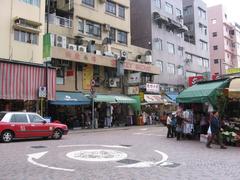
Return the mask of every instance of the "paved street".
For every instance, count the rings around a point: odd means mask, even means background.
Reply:
[[[235,147],[230,147],[226,150],[219,149],[219,147],[214,145],[212,149],[207,149],[204,144],[197,141],[191,141],[187,140],[181,141],[176,141],[176,139],[166,139],[166,127],[148,126],[143,126],[139,127],[133,127],[118,129],[107,129],[94,131],[88,130],[73,131],[68,135],[63,137],[63,139],[58,141],[50,140],[36,140],[18,141],[7,144],[0,143],[1,160],[0,158],[0,180],[45,180],[60,179],[99,180],[138,180],[181,179],[185,180],[200,179],[204,179],[217,180],[221,179],[228,180],[240,180],[240,175],[239,162],[240,158],[239,153],[239,148]]]

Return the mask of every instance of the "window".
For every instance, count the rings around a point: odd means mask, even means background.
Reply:
[[[180,9],[176,8],[176,16],[181,16],[182,14]]]
[[[201,23],[199,23],[199,27],[202,34],[207,35],[207,26],[206,26]]]
[[[63,85],[64,83],[64,76],[65,72],[64,71],[64,67],[58,67],[56,74],[56,84],[59,85]]]
[[[206,11],[199,7],[198,6],[198,11],[199,17],[206,20]]]
[[[165,5],[165,11],[168,13],[173,14],[173,7],[170,3],[166,2]]]
[[[216,24],[217,22],[217,20],[215,19],[213,19],[211,20],[212,24]]]
[[[167,42],[167,44],[168,52],[172,54],[175,54],[174,44]]]
[[[218,46],[216,44],[214,47],[213,45],[213,50],[217,50],[218,48]]]
[[[188,6],[184,7],[184,15],[191,15],[192,13],[192,6]]]
[[[84,20],[79,18],[78,21],[78,31],[84,33]]]
[[[89,6],[94,7],[94,0],[82,0],[82,3]]]
[[[179,46],[178,47],[178,54],[179,56],[183,56],[183,47]]]
[[[26,43],[33,44],[38,44],[38,35],[34,33],[27,32],[16,30],[14,30],[14,40]]]
[[[218,64],[218,62],[219,64],[218,59],[214,59],[214,64]]]
[[[116,15],[116,3],[109,1],[107,1],[106,4],[106,12],[108,12],[112,14]]]
[[[113,43],[114,42],[116,41],[116,29],[115,29],[111,27],[109,33],[109,37]]]
[[[11,118],[11,122],[20,123],[28,123],[28,120],[26,114],[13,114]]]
[[[118,30],[118,42],[120,43],[127,44],[127,32],[122,31]]]
[[[180,65],[177,69],[177,74],[179,75],[183,75],[183,67],[181,66]]]
[[[213,37],[217,37],[217,32],[213,32],[212,35]]]
[[[25,3],[39,7],[40,5],[40,0],[20,0],[21,2],[25,2]]]
[[[156,67],[157,65],[160,69],[160,72],[163,72],[163,61],[159,60],[156,60]]]
[[[45,120],[44,119],[37,115],[33,114],[29,114],[28,117],[29,115],[29,119],[31,123],[41,123]]]
[[[183,33],[178,33],[176,34],[179,38],[183,38]]]
[[[154,43],[156,51],[157,50],[162,50],[162,40],[158,38]]]
[[[167,70],[168,73],[171,74],[175,74],[175,65],[170,63],[168,63]]]
[[[202,49],[203,50],[207,51],[208,49],[208,43],[204,41],[200,40],[200,44]]]
[[[203,66],[203,62],[202,58],[198,57],[196,57],[198,64],[198,66]]]
[[[154,0],[154,3],[157,8],[161,8],[161,1],[159,0]]]
[[[209,68],[209,60],[207,59],[203,59],[203,65],[205,68]]]
[[[120,5],[119,4],[118,12],[118,16],[122,18],[125,18],[125,7]]]
[[[89,35],[97,37],[101,37],[101,28],[100,24],[94,23],[95,22],[86,21],[86,33]]]

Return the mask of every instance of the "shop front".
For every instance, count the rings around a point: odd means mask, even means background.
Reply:
[[[91,102],[89,98],[85,97],[81,92],[73,92],[57,91],[56,94],[56,99],[52,101],[49,101],[49,109],[50,115],[53,121],[59,121],[62,123],[67,124],[70,129],[74,128],[75,127],[90,128],[91,126],[91,105],[90,107]]]
[[[94,101],[96,109],[98,116],[98,127],[102,128],[108,126],[109,126],[107,122],[109,117],[110,125],[110,128],[112,126],[121,126],[132,125],[136,123],[136,115],[132,106],[133,105],[137,103],[136,99],[127,96],[121,95],[114,95],[98,94],[96,95],[95,96]],[[108,109],[109,111],[111,113],[108,113]]]
[[[44,100],[45,103],[46,98],[39,99],[39,90],[46,86],[46,69],[44,66],[35,64],[25,63],[15,61],[11,61],[0,60],[0,111],[21,111],[36,112],[40,113],[42,109],[41,108],[40,102]],[[55,99],[56,80],[56,70],[53,68],[48,68],[47,75],[48,73],[48,88],[47,99],[51,100]]]

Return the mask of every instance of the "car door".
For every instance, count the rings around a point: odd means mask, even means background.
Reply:
[[[31,125],[30,126],[31,133],[33,137],[46,137],[51,135],[52,131],[52,130],[48,123],[44,122],[44,119],[40,116],[36,114],[28,114],[28,115],[30,122]]]
[[[12,114],[10,121],[10,125],[12,130],[14,131],[16,139],[17,138],[26,138],[30,137],[30,124],[29,122],[26,114]]]

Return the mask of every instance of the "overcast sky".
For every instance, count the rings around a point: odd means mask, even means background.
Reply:
[[[240,24],[240,1],[238,0],[202,0],[207,4],[208,8],[210,6],[221,4],[225,7],[226,11],[226,12],[228,16],[229,21],[234,22],[238,22],[236,23]]]

